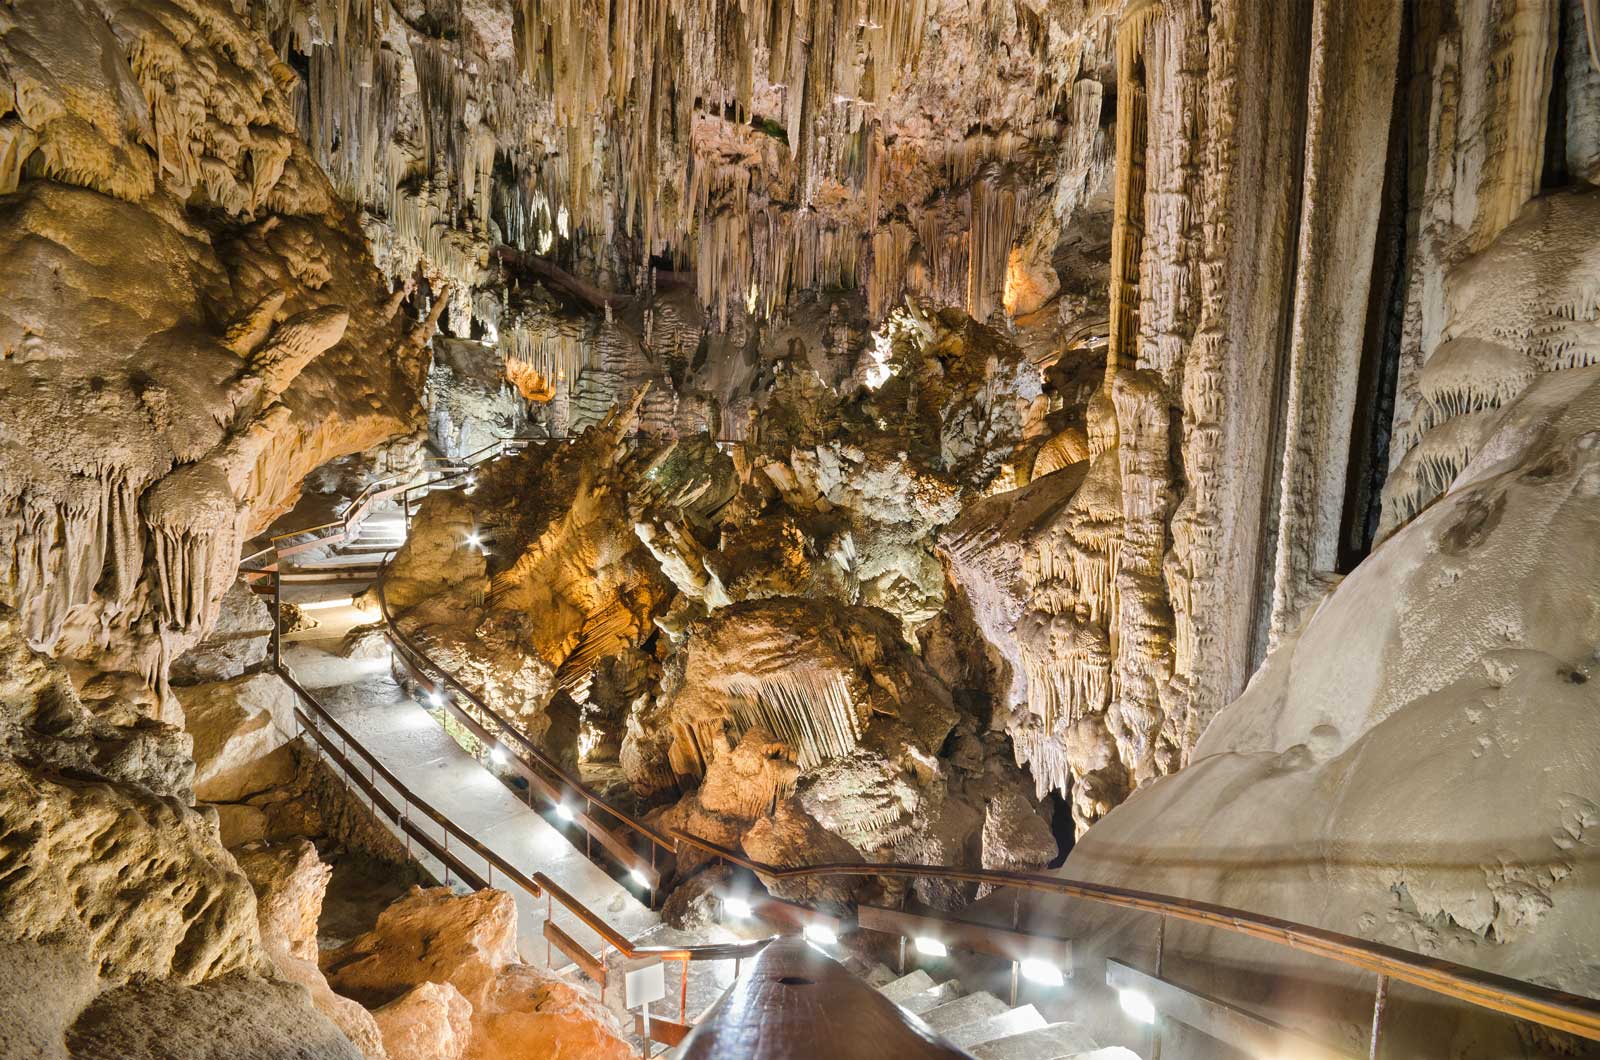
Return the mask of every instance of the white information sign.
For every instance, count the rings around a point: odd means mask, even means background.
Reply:
[[[662,962],[657,961],[626,972],[624,979],[624,1001],[626,1009],[637,1009],[651,1002],[661,1000],[666,996],[664,966]]]

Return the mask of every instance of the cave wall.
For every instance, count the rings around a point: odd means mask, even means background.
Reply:
[[[355,222],[298,139],[286,91],[293,76],[222,3],[74,3],[9,4],[0,31],[1,106],[8,167],[0,177],[0,236],[8,264],[0,330],[0,601],[19,610],[32,645],[97,669],[133,671],[160,687],[168,663],[210,625],[245,541],[294,503],[303,476],[332,457],[364,450],[412,428],[423,371],[422,341],[375,269]]]

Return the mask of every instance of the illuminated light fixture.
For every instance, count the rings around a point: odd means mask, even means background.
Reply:
[[[828,946],[836,944],[838,940],[837,934],[830,928],[823,924],[817,923],[806,924],[803,930],[804,937],[811,942],[823,946]]]
[[[921,954],[934,957],[943,957],[948,956],[948,948],[942,941],[929,937],[917,937],[914,941],[916,950]]]
[[[649,881],[641,871],[637,869],[630,870],[630,877],[632,881],[642,888],[649,889]]]
[[[351,606],[353,602],[352,597],[347,596],[332,599],[316,601],[308,601],[298,605],[302,611],[320,610]]]
[[[569,806],[563,802],[557,804],[555,812],[560,819],[566,822],[571,822],[575,820],[575,815]]]
[[[1064,981],[1062,973],[1058,967],[1051,963],[1037,958],[1028,958],[1020,961],[1020,969],[1023,976],[1033,982],[1050,986],[1061,986]]]
[[[1122,1008],[1129,1017],[1138,1022],[1147,1024],[1154,1023],[1156,1016],[1156,1009],[1150,998],[1140,991],[1129,989],[1119,990],[1119,1001]]]
[[[427,700],[430,705],[437,708],[444,706],[444,698],[436,691],[427,694]]]
[[[497,765],[505,765],[508,760],[508,755],[504,748],[497,746],[490,751],[490,761]]]
[[[478,548],[481,544],[481,537],[477,531],[473,531],[467,536],[466,541],[469,546]]]
[[[737,919],[745,919],[753,916],[753,910],[749,902],[742,898],[734,897],[725,897],[723,901],[723,908],[725,913]]]

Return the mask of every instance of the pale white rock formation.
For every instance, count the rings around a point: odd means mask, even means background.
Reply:
[[[250,885],[219,841],[213,817],[193,807],[187,785],[193,769],[182,732],[151,720],[143,706],[101,686],[95,699],[79,697],[62,667],[26,646],[22,616],[0,608],[0,911],[0,1051],[9,1056],[81,1060],[114,1056],[122,1060],[291,1054],[319,1060],[356,1060],[360,1055],[336,1026],[309,1006],[301,988],[275,979]],[[151,692],[135,677],[123,687]]]
[[[296,135],[287,87],[293,80],[228,4],[201,0],[175,5],[160,19],[129,3],[30,3],[11,4],[0,42],[9,148],[0,247],[12,267],[0,322],[0,420],[7,424],[0,503],[5,527],[3,599],[22,612],[34,645],[162,683],[170,660],[197,641],[216,614],[243,540],[293,503],[300,476],[329,458],[361,449],[406,429],[421,379],[418,352],[388,306],[364,245]]]
[[[288,781],[294,776],[294,760],[288,745],[296,730],[294,719],[295,693],[274,673],[259,673],[212,684],[188,686],[177,691],[184,710],[185,728],[192,740],[195,771],[193,786],[196,797],[210,802],[235,802]]]
[[[1442,327],[1415,381],[1417,401],[1409,428],[1399,439],[1409,445],[1385,483],[1383,530],[1390,533],[1447,490],[1480,449],[1498,419],[1494,412],[1512,400],[1540,374],[1600,364],[1600,255],[1586,235],[1600,215],[1600,194],[1588,191],[1555,194],[1533,201],[1482,250],[1454,265],[1442,278]]]
[[[1600,985],[1592,970],[1597,884],[1592,853],[1600,811],[1595,673],[1600,635],[1590,594],[1594,556],[1570,543],[1592,539],[1600,522],[1600,368],[1544,375],[1497,414],[1476,455],[1446,494],[1396,533],[1334,590],[1297,632],[1283,639],[1243,696],[1212,721],[1187,768],[1136,793],[1084,836],[1063,869],[1068,876],[1180,895],[1317,925],[1592,996]],[[1195,989],[1237,1000],[1354,1049],[1369,1016],[1357,975],[1328,964],[1264,950],[1234,936],[1173,923],[1166,934],[1165,968]],[[1388,1047],[1407,1057],[1535,1056],[1535,1046],[1508,1024],[1448,1006],[1427,1011],[1396,1005]],[[1065,923],[1088,944],[1148,942],[1151,925],[1117,914],[1074,907]],[[1348,1005],[1328,1004],[1333,984],[1355,991]],[[1191,1041],[1184,1055],[1211,1055]]]

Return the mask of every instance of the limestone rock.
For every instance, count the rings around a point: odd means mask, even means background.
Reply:
[[[358,660],[375,660],[388,658],[391,648],[386,632],[386,626],[381,622],[353,626],[345,635],[340,644],[339,653],[344,658]]]
[[[197,797],[211,801],[240,801],[246,797],[293,780],[295,767],[288,744],[294,731],[295,693],[275,674],[261,673],[212,684],[192,686],[178,691],[185,708],[186,727],[193,740],[196,771],[194,786]]]
[[[372,1014],[355,1001],[334,994],[318,966],[317,925],[332,868],[322,863],[310,841],[300,839],[273,846],[258,846],[239,851],[236,858],[255,890],[261,943],[281,979],[306,987],[315,1008],[329,1018],[368,1060],[384,1060],[385,1053],[382,1036]]]
[[[381,913],[373,930],[324,957],[322,963],[336,989],[374,1008],[387,1003],[421,982],[450,983],[474,1006],[501,970],[516,961],[516,906],[507,893],[488,889],[457,897],[446,888],[423,889],[415,886]]]
[[[801,807],[797,800],[789,799],[779,803],[772,814],[756,822],[742,837],[743,850],[753,860],[785,868],[819,864],[862,862],[862,856],[847,842],[825,829]],[[796,901],[846,903],[861,884],[865,877],[805,877],[792,880],[763,877],[763,882],[774,896]]]
[[[424,982],[374,1012],[373,1016],[382,1035],[384,1047],[390,1060],[463,1060],[472,1038],[472,1007],[453,985]]]
[[[132,984],[102,994],[73,1024],[64,1038],[72,1060],[99,1060],[115,1056],[116,1060],[236,1060],[241,1057],[292,1057],[299,1060],[362,1060],[363,1055],[327,1017],[306,1004],[304,990],[291,983],[269,981],[231,974],[185,989],[166,979]]]
[[[6,937],[26,939],[67,938],[91,955],[103,983],[112,985],[134,979],[169,979],[178,984],[191,984],[232,972],[264,970],[250,889],[203,816],[177,800],[95,778],[31,771],[8,759],[0,763],[0,844],[7,852],[6,871],[0,881],[0,930]]]
[[[190,685],[229,680],[266,662],[272,626],[270,604],[251,590],[247,581],[238,581],[223,595],[220,612],[204,640],[173,661],[168,677],[174,685]]]
[[[516,905],[510,894],[489,889],[458,897],[445,888],[413,889],[381,913],[375,928],[322,959],[333,986],[373,1007],[399,1005],[399,1009],[382,1019],[401,1032],[401,1041],[458,1042],[454,1021],[448,1033],[436,1023],[422,1024],[423,1017],[458,1020],[462,1010],[447,996],[411,995],[425,982],[449,987],[470,1009],[470,1042],[465,1055],[472,1060],[508,1060],[527,1055],[569,1055],[622,1059],[630,1050],[613,1017],[597,1000],[550,973],[520,963],[516,951]]]
[[[1594,677],[1600,640],[1588,587],[1599,574],[1593,552],[1575,552],[1565,543],[1593,537],[1600,524],[1600,367],[1544,375],[1497,415],[1496,428],[1452,488],[1351,573],[1271,655],[1246,692],[1213,720],[1188,768],[1137,793],[1083,836],[1062,870],[1069,877],[1164,892],[1313,924],[1593,996],[1600,986],[1585,956],[1596,933],[1592,847],[1600,793],[1591,749],[1600,746]],[[1256,987],[1219,970],[1251,949],[1247,941],[1180,927],[1166,936],[1166,965],[1211,995],[1240,996]],[[1513,1027],[1447,1005],[1443,1012],[1409,1012],[1392,1046],[1406,1055],[1437,1056],[1437,1032],[1469,1033],[1506,1055],[1523,1055]],[[1337,1010],[1275,991],[1273,1018],[1301,1023],[1333,1043],[1361,1024],[1360,1002]],[[1279,954],[1267,965],[1258,952],[1249,965],[1287,981],[1358,982],[1357,974]],[[1128,926],[1118,915],[1080,933],[1076,912],[1058,923],[1088,945]]]

